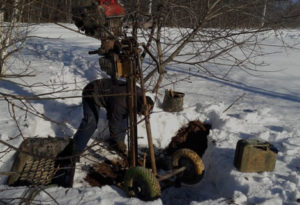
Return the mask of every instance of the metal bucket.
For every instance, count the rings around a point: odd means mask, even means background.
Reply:
[[[185,94],[183,93],[170,90],[165,90],[165,94],[162,106],[163,110],[167,112],[178,112],[183,110],[183,102],[184,96]]]

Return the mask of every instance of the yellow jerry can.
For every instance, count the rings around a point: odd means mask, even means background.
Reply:
[[[257,172],[272,171],[274,170],[277,157],[278,150],[272,145],[270,143],[261,141],[256,139],[243,139],[238,141],[236,148],[234,160],[234,164],[237,169],[242,172]]]

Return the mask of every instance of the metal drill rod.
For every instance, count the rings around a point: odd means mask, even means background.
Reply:
[[[144,112],[145,118],[146,129],[147,133],[148,145],[150,155],[151,165],[152,171],[154,175],[157,175],[157,171],[155,157],[154,149],[153,145],[151,129],[149,113],[149,109],[145,109],[145,114]],[[144,82],[142,72],[140,56],[138,51],[136,51],[137,63],[138,70],[140,77],[140,82],[143,95],[143,102],[147,107],[146,97],[145,93]]]
[[[131,56],[130,58],[129,72],[129,76],[127,79],[127,84],[129,93],[130,93],[128,102],[130,123],[129,139],[130,139],[130,166],[132,167],[136,167],[137,161],[137,107],[136,90],[136,86],[135,67],[134,58],[133,60]]]
[[[179,174],[180,173],[184,172],[186,169],[185,165],[184,167],[181,167],[177,169],[174,169],[172,172],[165,175],[161,176],[158,177],[158,181],[161,181],[166,180],[170,178]]]

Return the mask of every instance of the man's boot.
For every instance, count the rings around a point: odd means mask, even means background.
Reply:
[[[116,141],[117,147],[119,151],[126,155],[128,155],[128,152],[126,144],[122,141],[124,140],[117,139]]]
[[[123,154],[127,155],[128,153],[126,144],[122,141],[124,140],[118,139],[111,139],[107,142],[109,142],[109,146],[113,149]]]

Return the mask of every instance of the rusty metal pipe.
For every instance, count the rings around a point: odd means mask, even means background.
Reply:
[[[128,92],[130,93],[128,101],[129,111],[129,115],[130,121],[129,119],[130,127],[129,133],[130,143],[130,165],[131,167],[135,167],[137,163],[137,117],[137,113],[136,108],[137,110],[136,99],[136,86],[135,71],[134,67],[135,67],[134,59],[133,59],[131,60],[130,61],[130,72],[129,77],[127,80]]]
[[[185,166],[177,169],[174,169],[171,173],[161,176],[158,177],[158,181],[162,181],[170,178],[186,170],[186,167]]]
[[[144,112],[145,118],[146,129],[147,133],[148,145],[150,155],[151,165],[152,171],[154,175],[157,175],[157,171],[155,157],[154,149],[153,145],[151,129],[150,122],[149,110],[147,109],[145,109],[145,114]],[[142,72],[140,56],[138,51],[136,51],[137,55],[137,64],[138,70],[140,77],[140,82],[143,95],[143,101],[144,105],[147,105],[146,97],[145,93],[144,82]]]

